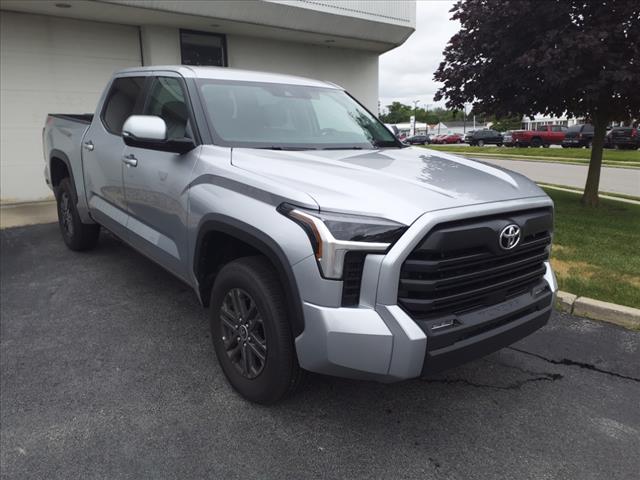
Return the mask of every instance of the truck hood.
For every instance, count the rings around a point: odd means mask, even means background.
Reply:
[[[418,147],[399,149],[365,150],[340,150],[282,151],[234,148],[232,154],[232,164],[236,167],[264,176],[310,196],[316,201],[321,210],[371,215],[386,218],[408,225],[425,212],[483,203],[546,196],[539,187],[522,175],[463,157]]]

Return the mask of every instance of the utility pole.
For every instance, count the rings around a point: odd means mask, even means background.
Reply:
[[[414,111],[413,120],[410,125],[410,130],[411,136],[417,135],[416,134],[416,126],[415,128],[416,123],[417,105],[419,104],[419,100],[415,100],[413,101],[414,107]]]
[[[463,137],[466,133],[466,115],[467,117],[466,108],[466,103],[464,103],[463,106]]]

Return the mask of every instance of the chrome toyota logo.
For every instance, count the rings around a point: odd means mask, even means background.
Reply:
[[[514,248],[518,244],[520,240],[521,232],[520,227],[514,224],[511,224],[502,229],[499,236],[499,242],[502,249],[509,250]]]

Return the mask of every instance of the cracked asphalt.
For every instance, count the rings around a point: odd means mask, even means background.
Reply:
[[[300,394],[272,408],[255,406],[240,399],[225,382],[210,345],[207,317],[188,287],[111,236],[103,234],[97,250],[80,254],[67,251],[54,224],[2,230],[0,250],[0,475],[8,479],[220,478],[427,479],[636,479],[640,477],[640,333],[565,315],[556,315],[545,328],[513,346],[482,359],[431,378],[386,385],[313,375]]]

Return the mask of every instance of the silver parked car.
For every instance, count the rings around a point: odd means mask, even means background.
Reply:
[[[204,306],[209,306],[213,346],[223,370],[232,385],[249,400],[271,404],[294,390],[304,371],[389,382],[426,375],[482,356],[516,341],[544,325],[551,313],[557,286],[548,260],[553,226],[553,203],[540,188],[524,176],[455,155],[402,145],[386,127],[339,86],[305,78],[228,69],[177,66],[136,68],[116,72],[104,91],[94,115],[49,115],[44,132],[45,176],[56,196],[62,237],[71,250],[91,249],[98,240],[100,227],[104,227],[190,285]]]

